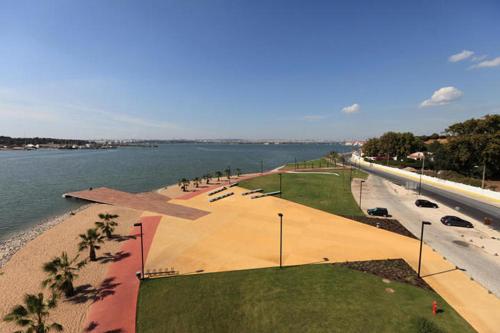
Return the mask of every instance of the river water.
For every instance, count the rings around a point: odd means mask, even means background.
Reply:
[[[208,172],[221,171],[230,166],[232,170],[239,168],[245,173],[260,171],[262,160],[265,170],[272,169],[288,162],[293,162],[295,158],[299,161],[320,157],[333,150],[340,152],[350,151],[350,147],[336,144],[288,144],[284,145],[200,144],[165,144],[155,148],[122,148],[111,150],[82,150],[74,151],[52,150],[26,151],[0,151],[0,240],[4,240],[17,232],[24,230],[36,224],[80,206],[79,202],[62,198],[62,193],[104,186],[126,191],[137,192],[149,191],[176,182],[181,178],[194,178]]]

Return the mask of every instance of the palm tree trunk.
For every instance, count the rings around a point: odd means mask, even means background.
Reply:
[[[90,252],[89,256],[91,261],[96,261],[96,255],[95,248],[92,246],[90,246]]]

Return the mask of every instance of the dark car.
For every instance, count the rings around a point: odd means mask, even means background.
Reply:
[[[473,228],[473,224],[456,216],[445,216],[441,218],[441,222],[445,225],[449,226],[453,226],[469,228]]]
[[[419,199],[415,201],[415,205],[419,207],[434,208],[438,208],[438,205],[435,203],[428,200],[423,199]]]
[[[369,209],[367,211],[368,214],[374,216],[381,216],[388,217],[389,215],[388,211],[386,208],[382,208],[378,207],[377,208]]]

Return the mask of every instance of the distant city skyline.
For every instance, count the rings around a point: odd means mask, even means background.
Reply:
[[[496,1],[430,1],[410,2],[394,1],[314,1],[219,1],[215,2],[155,1],[92,1],[4,1],[0,6],[0,136],[90,139],[216,139],[232,138],[251,140],[363,140],[390,131],[411,131],[418,135],[440,133],[452,123],[500,112],[500,3]]]

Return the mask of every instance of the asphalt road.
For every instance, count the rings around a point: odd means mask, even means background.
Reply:
[[[444,215],[455,214],[462,217],[460,213],[455,213],[453,208],[445,206],[442,202],[437,201],[441,207],[437,209],[416,207],[414,203],[418,196],[402,188],[394,190],[380,177],[371,175],[363,187],[363,200],[362,207],[365,212],[367,208],[380,207],[386,207],[391,215],[416,236],[420,238],[421,221],[429,221],[433,224],[425,228],[424,241],[448,259],[452,263],[461,269],[465,270],[467,274],[500,298],[500,257],[494,254],[500,254],[500,242],[497,231],[490,230],[480,222],[472,219],[469,220],[477,227],[472,229],[444,226],[439,219]],[[352,184],[354,193],[359,192],[359,181]],[[448,272],[427,272],[428,275],[439,274],[444,274]],[[498,236],[492,240],[491,235]],[[420,198],[429,199],[425,195]]]
[[[469,198],[460,194],[448,191],[425,184],[422,184],[422,195],[438,201],[470,217],[483,222],[485,217],[492,219],[492,226],[495,230],[500,231],[500,208],[480,201]],[[414,182],[405,178],[367,167],[362,166],[361,169],[367,172],[378,176],[388,180],[398,185],[403,186],[408,182]]]

